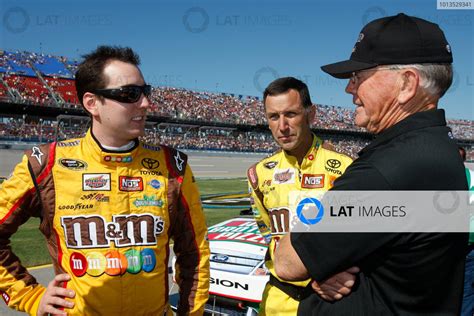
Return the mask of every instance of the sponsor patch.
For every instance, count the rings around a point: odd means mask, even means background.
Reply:
[[[91,209],[95,206],[91,204],[75,203],[77,204],[60,205],[58,206],[58,210],[80,210]]]
[[[256,169],[255,165],[251,167],[250,167],[247,172],[247,176],[251,186],[254,190],[257,190],[258,186],[258,178],[256,173]]]
[[[145,195],[144,194],[143,199],[135,199],[133,203],[136,207],[144,207],[149,206],[162,207],[163,205],[163,201],[160,199],[156,199],[158,198],[154,195],[149,196]]]
[[[264,167],[268,169],[272,169],[275,168],[278,163],[277,161],[271,161],[266,163],[265,162]]]
[[[32,148],[32,152],[31,157],[35,157],[40,165],[42,164],[42,157],[44,154],[40,149],[39,147],[35,146],[33,147]]]
[[[127,192],[136,191],[143,191],[143,180],[141,177],[137,177],[119,176],[119,190],[122,191],[129,191]]]
[[[147,169],[155,169],[159,167],[159,161],[152,158],[143,158],[141,162],[142,166],[146,168]]]
[[[159,151],[162,149],[158,146],[157,146],[146,144],[141,145],[143,146],[143,148],[155,151]]]
[[[155,189],[160,189],[161,187],[162,186],[160,181],[156,179],[154,179],[149,182],[148,181],[148,185],[149,185]]]
[[[77,146],[81,143],[80,142],[79,140],[76,140],[74,141],[67,142],[67,141],[58,142],[57,145],[59,147],[72,147]]]
[[[110,175],[109,173],[99,174],[94,173],[92,174],[84,174],[82,175],[83,179],[83,191],[110,191],[111,189]]]
[[[342,171],[338,170],[339,167],[341,167],[341,163],[339,160],[335,159],[329,159],[326,161],[325,170],[327,171],[335,174],[342,175]]]
[[[335,159],[328,159],[326,162],[326,164],[328,167],[336,169],[340,167],[341,166],[341,162],[339,160]]]
[[[108,223],[101,215],[79,216],[61,216],[61,224],[63,228],[65,241],[68,248],[82,249],[101,248],[110,248],[112,242],[116,248],[135,246],[149,246],[156,245],[158,236],[164,231],[165,223],[161,217],[146,213],[141,214],[114,215],[112,221]]]
[[[108,156],[104,156],[104,161],[108,162],[112,162],[127,163],[132,162],[132,156],[118,156],[106,155]]]
[[[77,252],[73,252],[70,257],[69,262],[71,270],[76,277],[80,277],[86,274],[86,273],[88,266],[87,260],[83,254]]]
[[[72,170],[76,171],[81,170],[86,170],[88,166],[86,162],[83,161],[78,159],[62,158],[60,159],[59,160],[59,164],[63,167]]]
[[[109,196],[99,193],[92,193],[84,195],[79,199],[83,200],[87,200],[101,202],[109,202],[110,200]]]
[[[295,173],[294,169],[290,168],[286,169],[275,169],[275,171],[273,175],[273,183],[276,184],[294,184],[295,182]]]
[[[160,176],[163,174],[159,171],[145,170],[140,170],[140,174],[143,175],[147,175]]]
[[[312,189],[319,188],[323,188],[324,186],[324,174],[303,174],[301,183],[301,187],[304,188]]]

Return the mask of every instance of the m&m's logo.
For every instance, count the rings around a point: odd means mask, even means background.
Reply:
[[[94,251],[83,254],[78,252],[74,252],[71,254],[69,262],[72,273],[77,277],[81,277],[87,274],[94,277],[98,277],[105,273],[110,276],[119,276],[127,273],[136,274],[142,271],[148,273],[154,270],[156,263],[156,257],[154,252],[151,248],[146,248],[141,251],[134,249],[130,249],[123,253],[116,250],[111,250],[105,253]]]

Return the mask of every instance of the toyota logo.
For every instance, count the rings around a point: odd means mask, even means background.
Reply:
[[[143,158],[141,162],[143,167],[147,168],[148,169],[155,169],[159,167],[159,162],[157,160],[150,158]]]
[[[326,163],[328,167],[336,169],[340,167],[341,166],[341,162],[339,160],[335,159],[330,159],[326,161]]]

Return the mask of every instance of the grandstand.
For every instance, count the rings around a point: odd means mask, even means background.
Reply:
[[[39,143],[83,135],[87,127],[88,117],[80,105],[75,91],[74,74],[77,68],[77,61],[63,57],[27,52],[16,52],[0,51],[0,143],[4,148],[19,143]],[[245,96],[226,93],[205,92],[173,87],[154,87],[152,93],[153,105],[148,117],[145,140],[151,143],[165,143],[176,148],[187,149],[250,152],[273,152],[276,148],[266,125],[262,103],[259,97]],[[319,136],[332,142],[341,151],[355,157],[358,151],[370,141],[371,136],[353,124],[353,111],[337,106],[316,104],[317,114],[313,124],[315,131]],[[466,148],[469,162],[474,160],[474,126],[471,120],[447,120],[459,144]]]

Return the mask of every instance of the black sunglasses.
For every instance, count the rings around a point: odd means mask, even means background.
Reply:
[[[144,85],[142,86],[132,85],[129,86],[124,86],[119,88],[105,89],[97,89],[93,91],[93,93],[104,97],[110,99],[125,103],[133,103],[137,102],[140,98],[143,93],[148,99],[151,95],[151,85]]]

